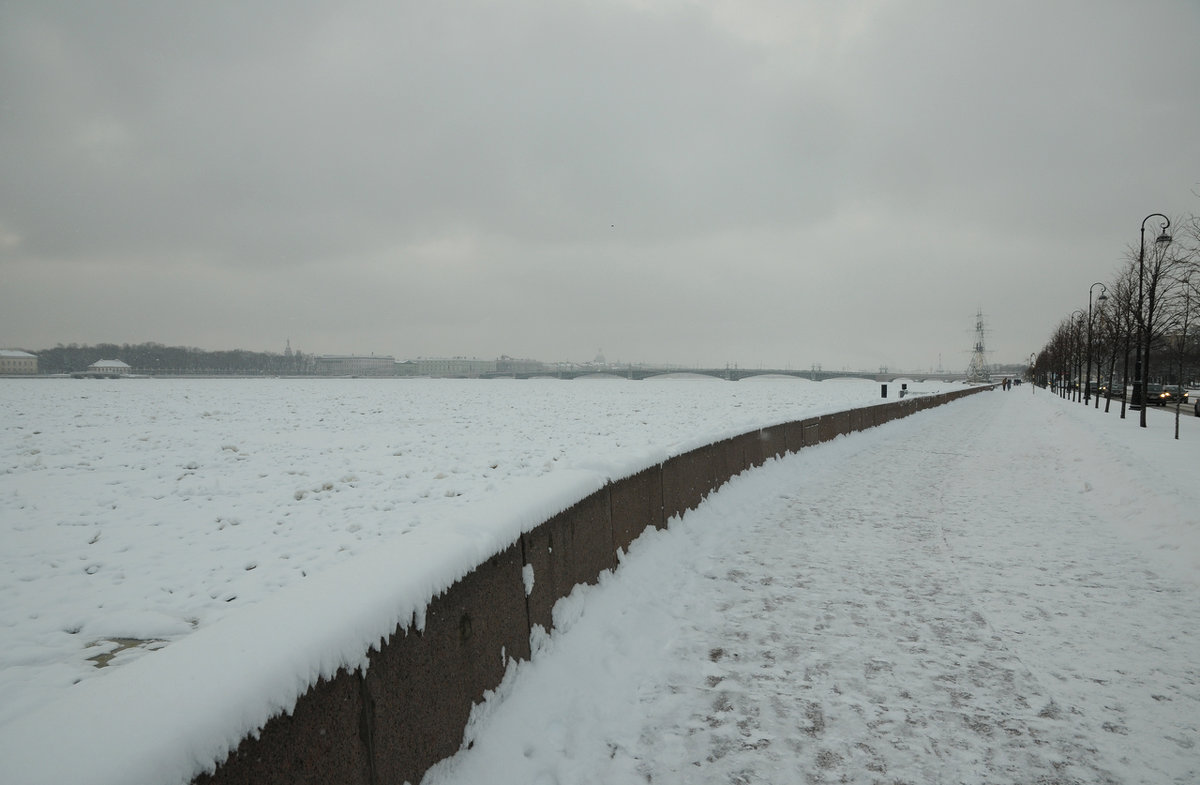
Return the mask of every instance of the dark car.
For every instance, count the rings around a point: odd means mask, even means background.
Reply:
[[[1184,405],[1188,404],[1189,394],[1183,387],[1176,385],[1168,385],[1148,384],[1147,393],[1147,403],[1163,406],[1179,402]]]

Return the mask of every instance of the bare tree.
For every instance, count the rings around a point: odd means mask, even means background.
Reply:
[[[1170,300],[1179,284],[1181,267],[1186,264],[1179,255],[1172,252],[1170,236],[1166,233],[1171,223],[1165,219],[1158,238],[1135,250],[1135,259],[1145,259],[1139,266],[1139,292],[1143,293],[1135,313],[1142,338],[1140,345],[1136,348],[1141,358],[1141,379],[1136,381],[1140,386],[1138,397],[1141,403],[1140,426],[1146,427],[1147,386],[1150,373],[1151,347],[1164,336],[1171,319],[1170,309],[1160,307],[1163,302]]]
[[[1192,327],[1195,286],[1192,281],[1193,269],[1190,265],[1177,290],[1180,302],[1171,309],[1175,315],[1174,330],[1171,337],[1178,368],[1176,379],[1181,391],[1184,386],[1184,361],[1189,347],[1188,334]],[[1175,395],[1175,426],[1174,439],[1179,440],[1179,418],[1183,395]]]
[[[1134,401],[1141,403],[1140,425],[1145,428],[1148,381],[1152,378],[1151,360],[1164,366],[1180,385],[1200,379],[1200,216],[1170,219],[1160,213],[1153,213],[1143,220],[1139,246],[1130,249],[1113,282],[1107,285],[1107,297],[1094,316],[1098,382],[1107,364],[1107,402],[1104,410],[1108,413],[1116,383],[1118,360],[1122,367],[1120,385],[1121,419]],[[1068,399],[1086,400],[1077,385],[1091,381],[1081,377],[1085,312],[1080,309],[1062,320],[1032,364],[1029,374]],[[1129,369],[1131,349],[1136,364],[1133,401],[1127,402],[1125,393],[1131,376]],[[1160,222],[1157,230],[1146,225],[1153,220]],[[1146,228],[1151,228],[1151,240],[1145,241]],[[1176,406],[1176,439],[1180,405]],[[1176,237],[1167,233],[1173,225]]]
[[[1036,370],[1046,380],[1060,397],[1069,398],[1072,391],[1071,382],[1075,375],[1079,327],[1074,314],[1060,322],[1051,338],[1037,357]]]
[[[1126,397],[1125,390],[1127,385],[1129,357],[1132,342],[1134,289],[1131,285],[1130,268],[1127,264],[1125,269],[1108,288],[1108,298],[1101,309],[1098,324],[1099,343],[1101,352],[1101,363],[1107,363],[1107,375],[1105,412],[1109,412],[1116,384],[1116,370],[1118,358],[1123,362],[1120,380],[1121,419],[1125,417]]]

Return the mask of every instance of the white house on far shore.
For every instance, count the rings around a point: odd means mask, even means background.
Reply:
[[[18,350],[0,349],[0,375],[36,375],[38,371],[37,364],[37,356],[30,353]]]
[[[88,366],[87,373],[91,375],[120,376],[129,374],[131,370],[131,366],[120,360],[107,360],[101,359]]]

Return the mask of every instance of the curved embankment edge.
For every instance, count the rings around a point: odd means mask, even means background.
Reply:
[[[753,431],[687,452],[607,485],[530,530],[505,550],[487,559],[428,604],[423,630],[399,627],[380,648],[369,651],[366,671],[340,669],[332,679],[320,679],[299,698],[291,712],[273,717],[256,736],[247,736],[214,773],[196,776],[195,785],[254,783],[415,783],[435,763],[457,752],[473,705],[500,683],[510,659],[529,659],[532,627],[552,628],[552,607],[579,583],[595,583],[602,571],[616,569],[618,551],[626,549],[648,527],[664,528],[670,519],[696,507],[706,496],[734,476],[778,456],[903,417],[991,388],[977,387],[828,414]],[[528,594],[524,577],[529,568],[537,578]]]

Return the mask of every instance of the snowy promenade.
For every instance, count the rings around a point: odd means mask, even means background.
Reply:
[[[513,669],[495,698],[479,709],[467,734],[472,748],[431,771],[425,783],[1154,783],[1200,782],[1200,493],[1195,489],[1200,427],[1188,416],[1179,442],[1165,413],[1151,412],[1150,430],[1025,387],[980,395],[774,462],[736,479],[666,532],[653,532],[637,541],[618,572],[562,601],[555,611],[562,628],[528,662]]]

